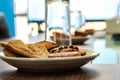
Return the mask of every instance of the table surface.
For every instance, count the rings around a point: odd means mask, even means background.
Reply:
[[[54,73],[46,72],[45,73],[39,72],[40,73],[36,72],[38,73],[32,72],[23,72],[18,70],[17,68],[13,67],[5,62],[1,60],[0,61],[0,80],[119,80],[120,78],[119,73],[120,75],[120,65],[118,64],[87,64],[81,67],[80,69],[60,72],[52,72]]]
[[[120,71],[120,64],[89,64],[89,63],[80,68],[81,69],[66,71],[65,73],[64,71],[62,72],[46,73],[48,72],[44,73],[40,73],[26,72],[20,72],[17,68],[13,67],[0,59],[0,80],[120,80],[120,75],[119,77]],[[80,49],[81,48],[93,49],[93,45],[94,39],[95,38],[88,40],[85,45],[79,45]],[[33,38],[32,39],[33,41]]]

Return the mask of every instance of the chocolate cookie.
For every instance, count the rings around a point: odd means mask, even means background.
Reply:
[[[50,49],[50,53],[54,53],[63,52],[68,52],[79,51],[79,48],[76,46],[62,46],[60,47],[55,48],[51,50]]]

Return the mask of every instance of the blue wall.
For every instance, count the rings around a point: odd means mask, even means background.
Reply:
[[[15,35],[14,21],[14,3],[13,2],[15,1],[11,0],[0,0],[0,11],[2,11],[4,13],[7,23],[10,33],[11,37],[14,37]]]

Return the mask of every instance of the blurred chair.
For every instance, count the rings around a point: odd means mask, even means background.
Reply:
[[[28,23],[37,23],[38,25],[38,31],[41,32],[41,28],[40,24],[42,24],[45,20],[45,0],[28,0],[28,10],[27,11]]]
[[[5,20],[7,24],[10,34],[11,37],[15,37],[16,33],[15,35],[15,24],[14,20],[15,22],[14,18],[15,14],[14,16],[14,0],[0,0],[0,12],[3,12],[5,17]],[[0,28],[0,30],[1,30],[1,29]]]
[[[0,12],[0,39],[10,38],[10,34],[7,23],[6,22],[5,17],[3,12]]]

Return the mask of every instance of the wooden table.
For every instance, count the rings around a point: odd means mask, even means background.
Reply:
[[[14,67],[11,66],[0,59],[0,80],[120,80],[120,65],[118,64],[90,64],[90,63],[85,65],[79,69],[75,70],[73,70],[65,72],[61,72],[47,73],[48,72],[44,73],[38,73],[26,72],[22,72],[18,71],[18,69]],[[90,49],[94,48],[93,47],[94,38],[89,40],[88,40],[85,45],[79,45],[80,48]],[[32,39],[33,41],[33,38]]]
[[[87,64],[80,68],[81,69],[70,71],[62,72],[46,73],[48,72],[44,73],[40,73],[26,72],[22,72],[18,71],[18,69],[14,67],[13,67],[1,60],[0,61],[0,80],[120,80],[120,65],[114,65],[110,64],[112,65],[105,64],[107,65],[99,64]]]

